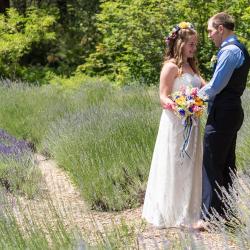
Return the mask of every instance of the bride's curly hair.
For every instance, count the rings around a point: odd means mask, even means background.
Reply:
[[[172,33],[166,38],[167,48],[165,53],[164,62],[164,63],[169,61],[173,62],[178,66],[179,70],[179,74],[183,74],[183,66],[184,62],[183,57],[183,48],[186,42],[188,41],[189,37],[195,35],[198,40],[198,35],[196,31],[190,23],[184,23],[185,22],[181,23],[174,28]],[[193,58],[188,58],[188,62],[195,73],[199,74],[197,57],[196,59],[195,55]],[[184,29],[180,24],[184,24],[182,23],[187,24],[182,26],[186,27]]]

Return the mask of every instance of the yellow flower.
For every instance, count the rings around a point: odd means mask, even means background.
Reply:
[[[176,98],[175,102],[179,105],[185,105],[186,104],[186,100],[184,96],[179,96],[181,97]]]
[[[186,29],[190,27],[192,25],[188,22],[181,22],[181,24],[180,22],[178,26],[182,29]]]

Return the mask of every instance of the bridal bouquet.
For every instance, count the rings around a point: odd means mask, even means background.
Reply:
[[[164,107],[167,109],[173,110],[173,111],[178,117],[182,119],[182,122],[184,126],[184,132],[183,136],[184,140],[183,144],[181,148],[181,155],[184,156],[184,153],[189,157],[187,150],[189,140],[191,132],[192,126],[196,126],[197,124],[197,120],[203,113],[205,109],[205,104],[203,100],[198,96],[198,88],[190,87],[192,86],[186,86],[188,87],[183,86],[180,90],[175,92],[170,95],[170,98],[173,102],[173,104],[168,104]]]
[[[183,85],[180,90],[175,92],[171,94],[170,99],[174,102],[173,106],[172,104],[166,105],[167,110],[168,109],[172,109],[177,116],[183,119],[184,123],[188,118],[194,119],[192,118],[198,118],[202,115],[204,110],[205,110],[205,104],[203,100],[197,95],[198,91],[198,88],[190,87],[191,86],[184,87]]]

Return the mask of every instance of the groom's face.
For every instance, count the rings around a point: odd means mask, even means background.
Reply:
[[[209,20],[208,25],[208,36],[214,43],[216,47],[220,47],[220,46],[222,42],[222,35],[220,31],[220,25],[217,29],[214,27],[213,26],[212,20]]]

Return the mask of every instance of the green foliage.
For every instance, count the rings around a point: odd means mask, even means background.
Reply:
[[[19,78],[20,78],[29,83],[35,85],[41,85],[50,83],[54,78],[58,78],[57,71],[52,69],[48,66],[36,65],[27,65],[25,66],[20,66],[19,69]],[[29,56],[33,54],[31,52],[31,54]]]
[[[20,64],[23,57],[31,52],[34,46],[41,43],[51,41],[55,39],[55,33],[51,29],[55,22],[55,18],[53,16],[47,15],[45,11],[40,10],[33,8],[27,10],[25,16],[21,15],[14,9],[10,8],[7,12],[7,17],[3,14],[0,15],[0,31],[1,35],[0,42],[0,69],[2,77],[12,78],[16,78],[21,76],[22,68]]]
[[[5,186],[9,191],[27,196],[29,198],[33,198],[38,195],[40,190],[41,178],[41,173],[37,167],[34,163],[34,159],[31,155],[27,154],[28,155],[21,155],[17,158],[12,156],[4,156],[0,155],[0,180],[1,184]]]
[[[84,0],[76,0],[72,1],[69,0],[65,1],[43,1],[38,5],[56,18],[55,30],[57,39],[47,47],[44,52],[48,55],[47,65],[56,74],[62,76],[70,76],[74,72],[78,65],[84,63],[87,56],[94,51],[96,42],[99,35],[96,29],[95,22],[96,22],[95,13],[98,12],[99,0],[94,0],[90,1]]]
[[[74,231],[63,224],[63,221],[56,210],[52,205],[46,207],[47,200],[39,210],[37,207],[28,203],[22,204],[23,199],[19,199],[18,196],[10,196],[0,189],[0,201],[3,205],[0,211],[1,215],[0,220],[0,249],[20,250],[27,249],[35,249],[39,250],[52,249],[76,249],[76,245],[83,248],[88,247],[84,240],[76,230]],[[68,221],[73,224],[69,215]],[[81,244],[77,244],[79,240]]]
[[[4,24],[9,23],[14,25],[18,25],[19,29],[15,33],[15,37],[10,36],[9,30],[1,30],[8,38],[8,42],[13,41],[13,46],[6,45],[9,49],[6,53],[15,60],[10,62],[8,57],[3,63],[0,59],[0,70],[2,70],[2,77],[14,79],[18,78],[36,84],[43,84],[48,83],[53,76],[70,76],[75,70],[78,65],[83,63],[88,55],[94,50],[98,35],[95,24],[95,13],[98,12],[99,0],[94,0],[90,2],[85,0],[63,1],[51,0],[53,1],[38,1],[11,1],[11,6],[17,9],[11,9],[9,14],[2,17]],[[14,49],[17,49],[21,53],[17,56]]]
[[[71,67],[74,69],[71,72],[75,70],[78,65],[84,62],[86,57],[94,50],[96,42],[98,38],[98,33],[95,24],[96,20],[95,15],[98,10],[99,0],[94,0],[90,1],[84,0],[80,0],[76,1],[68,1],[67,8],[66,25],[63,26],[63,32],[59,34],[59,39],[61,42],[58,49],[59,54],[65,54],[65,63],[67,67]]]
[[[94,87],[84,85],[80,90],[81,96],[74,94],[74,100],[78,103],[85,99],[90,105],[88,109],[83,107],[70,114],[66,113],[64,118],[53,123],[43,141],[42,147],[47,149],[57,160],[60,165],[69,172],[75,182],[80,189],[83,196],[88,203],[90,207],[100,210],[121,210],[125,208],[134,207],[140,203],[140,197],[143,187],[143,183],[147,175],[147,168],[150,164],[150,157],[154,142],[157,123],[153,119],[158,112],[149,112],[152,108],[152,101],[148,94],[141,89],[133,88],[126,91],[113,90],[104,85],[98,85]]]
[[[97,15],[98,29],[103,36],[102,41],[97,45],[95,53],[91,54],[86,63],[78,68],[79,70],[93,75],[97,73],[104,75],[110,75],[111,78],[116,80],[118,84],[130,81],[139,81],[147,83],[156,83],[161,65],[164,42],[164,38],[166,27],[173,21],[166,18],[171,10],[167,8],[168,2],[157,0],[150,1],[146,0],[137,0],[135,1],[106,1],[101,5],[102,11]]]
[[[239,27],[240,25],[241,29],[239,29],[239,32],[238,32],[241,37],[242,42],[244,42],[247,46],[249,50],[250,48],[250,38],[249,40],[250,34],[250,7],[246,7],[245,10],[240,13],[239,12],[239,17],[240,15],[242,21],[237,23]]]
[[[61,116],[66,111],[61,109],[61,100],[67,108],[69,101],[63,95],[60,88],[46,86],[39,88],[34,86],[30,88],[18,82],[8,88],[2,87],[0,92],[1,100],[1,109],[0,118],[3,122],[1,123],[2,128],[7,128],[9,133],[14,135],[18,138],[23,138],[33,142],[36,144],[40,142],[50,123]]]
[[[100,209],[120,210],[125,207],[132,207],[139,203],[142,187],[147,175],[147,166],[149,167],[150,157],[154,142],[157,122],[154,118],[159,112],[153,112],[155,100],[141,88],[130,88],[122,90],[116,89],[106,82],[98,83],[94,80],[88,83],[83,84],[81,88],[63,90],[59,87],[46,85],[42,87],[25,87],[19,84],[10,88],[1,87],[1,106],[0,117],[4,117],[2,125],[8,132],[18,137],[22,137],[34,142],[41,151],[45,151],[53,155],[61,166],[68,170],[75,181],[91,206]],[[96,189],[94,193],[92,187],[95,182]],[[83,180],[86,185],[82,186]]]
[[[63,88],[68,89],[78,88],[81,86],[79,85],[85,84],[89,82],[94,83],[92,84],[97,84],[101,82],[105,84],[106,82],[109,86],[110,82],[107,78],[108,77],[100,77],[96,78],[88,76],[78,72],[75,72],[77,73],[68,78],[66,77],[60,77],[55,75],[51,77],[50,81],[49,79],[50,84],[62,86]],[[93,96],[92,98],[94,99],[97,97]]]
[[[247,114],[250,114],[250,107],[249,103],[250,97],[250,92],[249,88],[247,88],[242,98],[242,103],[244,111],[244,121],[242,126],[238,134],[237,143],[236,153],[237,157],[237,162],[236,166],[240,169],[246,170],[249,168],[250,164],[250,116]]]
[[[52,85],[45,85],[41,87],[28,87],[19,83],[10,87],[0,87],[0,118],[3,129],[20,138],[25,138],[35,143],[39,151],[52,155],[56,160],[70,175],[90,207],[101,210],[121,210],[125,208],[139,206],[144,191],[159,122],[160,112],[156,88],[150,87],[128,86],[121,88],[115,87],[105,81],[72,78],[72,84],[68,80],[62,79],[62,86]],[[250,140],[246,140],[250,132],[248,119],[249,107],[249,91],[247,90],[243,97],[243,103],[245,107],[245,122],[239,135],[237,149],[237,161],[239,169],[249,169]],[[74,83],[79,80],[79,85]]]
[[[112,227],[111,231],[108,227],[104,229],[104,234],[99,236],[97,240],[97,244],[95,246],[96,249],[111,249],[115,250],[124,249],[126,245],[126,249],[138,249],[139,247],[137,238],[138,230],[135,225],[128,225],[123,217],[122,219],[118,225],[114,222],[112,223]],[[141,226],[143,226],[142,223]]]
[[[97,27],[102,36],[96,47],[96,51],[89,56],[85,64],[78,67],[78,70],[91,75],[109,75],[110,79],[115,79],[118,84],[123,84],[134,80],[142,82],[145,84],[157,83],[163,59],[164,47],[164,38],[176,23],[185,20],[193,22],[199,34],[200,40],[198,56],[202,73],[207,77],[211,74],[209,66],[210,59],[215,52],[212,42],[208,40],[206,31],[208,18],[217,12],[226,11],[235,16],[236,21],[237,31],[242,41],[248,43],[249,37],[249,1],[245,0],[229,2],[216,0],[212,1],[202,0],[195,1],[187,0],[176,1],[146,0],[126,1],[122,0],[110,1],[105,0],[101,5],[101,12],[97,16]]]
[[[165,38],[174,25],[184,20],[193,22],[199,34],[199,41],[198,56],[201,72],[208,80],[211,76],[210,60],[216,49],[207,36],[207,20],[214,14],[221,11],[227,11],[235,17],[237,34],[242,42],[250,48],[249,38],[250,34],[249,26],[250,18],[249,0],[236,0],[230,1],[222,0],[199,0],[195,1],[189,0],[174,1],[154,0],[118,0],[114,1],[108,0],[101,1],[97,0],[59,0],[36,1],[12,1],[11,6],[17,7],[18,11],[11,8],[7,15],[1,15],[0,22],[0,31],[1,35],[0,44],[0,69],[2,76],[13,79],[20,78],[25,81],[42,84],[50,82],[54,77],[69,77],[82,72],[91,76],[104,76],[120,85],[135,82],[139,82],[149,85],[158,83],[165,47]]]

